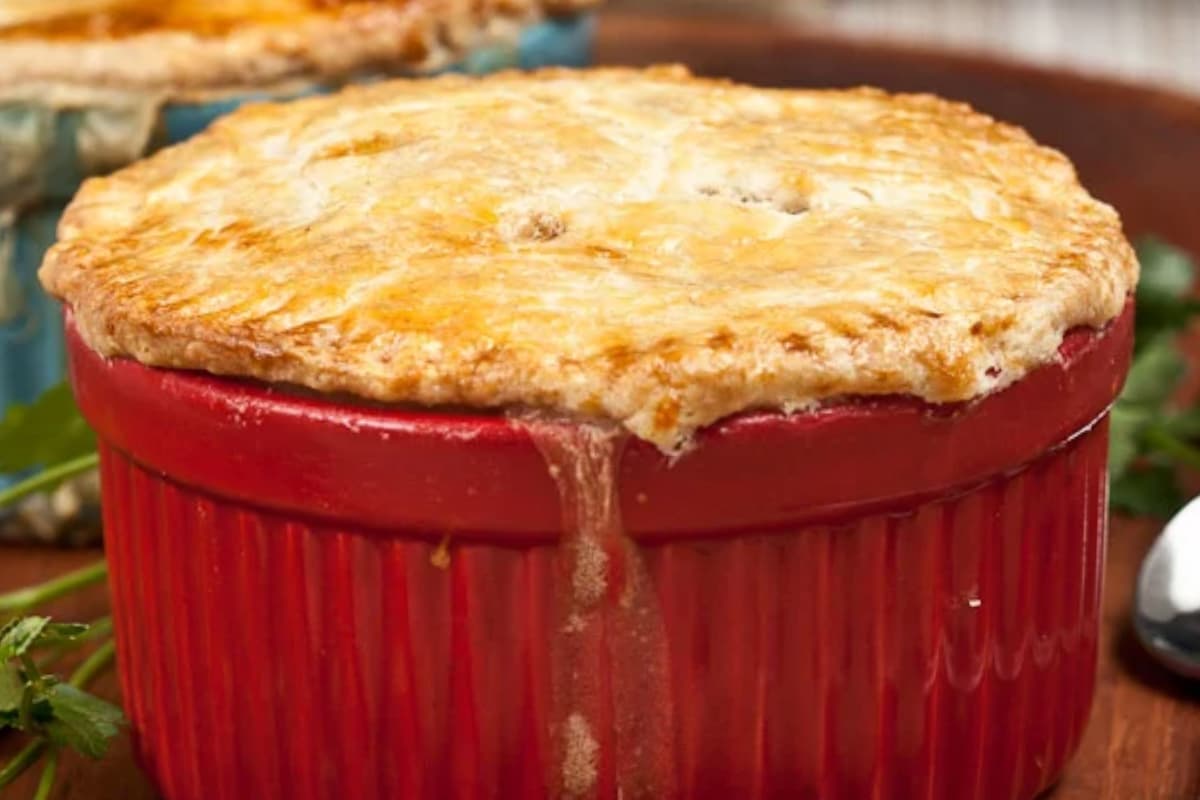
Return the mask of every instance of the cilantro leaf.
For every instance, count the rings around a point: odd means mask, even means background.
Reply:
[[[95,448],[95,437],[77,408],[69,386],[64,382],[46,392],[30,406],[12,406],[0,423],[0,473],[12,473],[53,466],[92,453]]]
[[[53,715],[44,727],[47,737],[57,745],[69,747],[86,756],[93,758],[101,758],[106,754],[110,740],[118,734],[125,718],[119,708],[69,684],[57,684],[50,693],[49,700]]]

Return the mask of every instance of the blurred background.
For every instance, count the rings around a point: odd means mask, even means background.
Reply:
[[[836,31],[880,39],[979,51],[1141,82],[1156,83],[1200,94],[1200,0],[613,0],[612,6],[620,9],[709,16],[716,15],[776,20],[813,29]]]

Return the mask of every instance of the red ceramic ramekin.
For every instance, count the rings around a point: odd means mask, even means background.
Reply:
[[[629,442],[618,467],[621,514],[650,584],[661,640],[628,641],[614,613],[587,667],[601,718],[588,721],[592,796],[634,797],[1003,800],[1032,797],[1054,780],[1080,739],[1093,693],[1107,513],[1107,412],[1129,365],[1132,311],[1102,330],[1069,333],[1058,362],[979,402],[943,408],[900,399],[862,400],[802,415],[748,414],[713,426],[675,465],[643,441]],[[105,514],[122,679],[139,758],[170,800],[268,798],[538,798],[563,796],[565,771],[581,766],[555,687],[561,582],[559,494],[529,434],[500,417],[353,405],[231,380],[103,360],[71,333],[72,375],[81,405],[101,436]]]

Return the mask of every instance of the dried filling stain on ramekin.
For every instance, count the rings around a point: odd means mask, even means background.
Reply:
[[[589,798],[601,795],[609,764],[621,796],[632,798],[673,795],[672,711],[668,673],[668,645],[660,608],[639,546],[624,531],[620,509],[619,465],[627,435],[615,426],[570,422],[533,414],[514,415],[514,423],[527,432],[540,451],[558,488],[563,522],[558,551],[558,608],[552,650],[558,774],[550,777],[567,798]]]

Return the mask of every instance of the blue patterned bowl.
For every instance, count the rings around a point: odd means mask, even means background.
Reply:
[[[174,104],[155,109],[149,117],[145,109],[104,107],[53,109],[26,103],[0,105],[0,162],[0,198],[0,206],[18,209],[0,212],[0,414],[12,404],[31,402],[42,392],[63,379],[65,362],[59,306],[40,291],[35,277],[44,254],[55,239],[56,225],[64,207],[87,175],[109,171],[149,151],[193,136],[220,116],[249,101],[292,97],[332,90],[337,86],[315,85],[283,97],[267,93],[249,93],[202,104]],[[585,16],[544,22],[527,29],[515,44],[490,46],[475,52],[448,72],[484,73],[506,68],[535,68],[543,66],[584,66],[589,60],[594,20]],[[116,130],[132,131],[137,147],[124,146],[128,153],[122,158],[121,145],[97,158],[95,145]],[[12,479],[0,475],[0,489]]]

